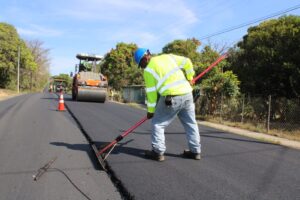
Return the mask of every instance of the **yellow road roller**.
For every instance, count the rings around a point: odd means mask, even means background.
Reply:
[[[76,58],[79,59],[79,64],[75,68],[75,74],[73,78],[72,89],[72,99],[76,101],[88,101],[99,102],[104,103],[106,99],[108,86],[108,82],[107,77],[97,71],[96,67],[99,61],[103,59],[103,57],[98,55],[90,54],[81,54],[76,54]]]

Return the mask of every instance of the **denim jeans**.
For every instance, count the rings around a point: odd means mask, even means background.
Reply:
[[[165,97],[161,96],[157,104],[155,113],[152,119],[152,148],[156,153],[162,154],[166,151],[164,129],[178,116],[185,130],[189,148],[189,150],[195,153],[200,153],[201,151],[200,136],[195,116],[195,105],[193,99],[192,92],[185,95],[172,97],[172,106],[166,106],[165,101]]]

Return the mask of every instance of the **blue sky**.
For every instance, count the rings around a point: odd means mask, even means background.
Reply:
[[[0,22],[6,22],[16,27],[21,38],[28,40],[33,40],[37,39],[44,42],[44,47],[50,49],[51,66],[50,70],[51,74],[56,75],[60,73],[70,73],[78,62],[75,56],[79,53],[91,53],[104,55],[116,46],[117,42],[135,43],[139,46],[148,48],[155,53],[159,53],[166,44],[176,39],[199,38],[234,26],[239,25],[300,4],[299,0],[181,0],[103,0],[53,0],[49,1],[35,0],[30,1],[20,0],[0,0]],[[218,47],[225,46],[231,46],[241,39],[247,32],[248,26],[207,39],[201,40],[203,46],[209,43]],[[300,8],[286,14],[300,15]]]

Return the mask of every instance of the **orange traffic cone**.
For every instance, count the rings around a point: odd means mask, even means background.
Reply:
[[[58,107],[58,111],[65,111],[65,109],[63,95],[64,94],[60,93],[59,103]]]

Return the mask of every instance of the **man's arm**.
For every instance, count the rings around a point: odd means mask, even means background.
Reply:
[[[187,79],[191,84],[194,74],[195,76],[195,73],[192,62],[191,61],[189,58],[185,58],[186,60],[184,67],[183,65],[183,70],[184,68],[186,75]]]
[[[156,104],[157,100],[157,91],[156,87],[157,81],[153,76],[152,74],[145,70],[144,71],[145,89],[146,90],[147,102],[147,109],[148,113],[154,113],[155,111]]]

